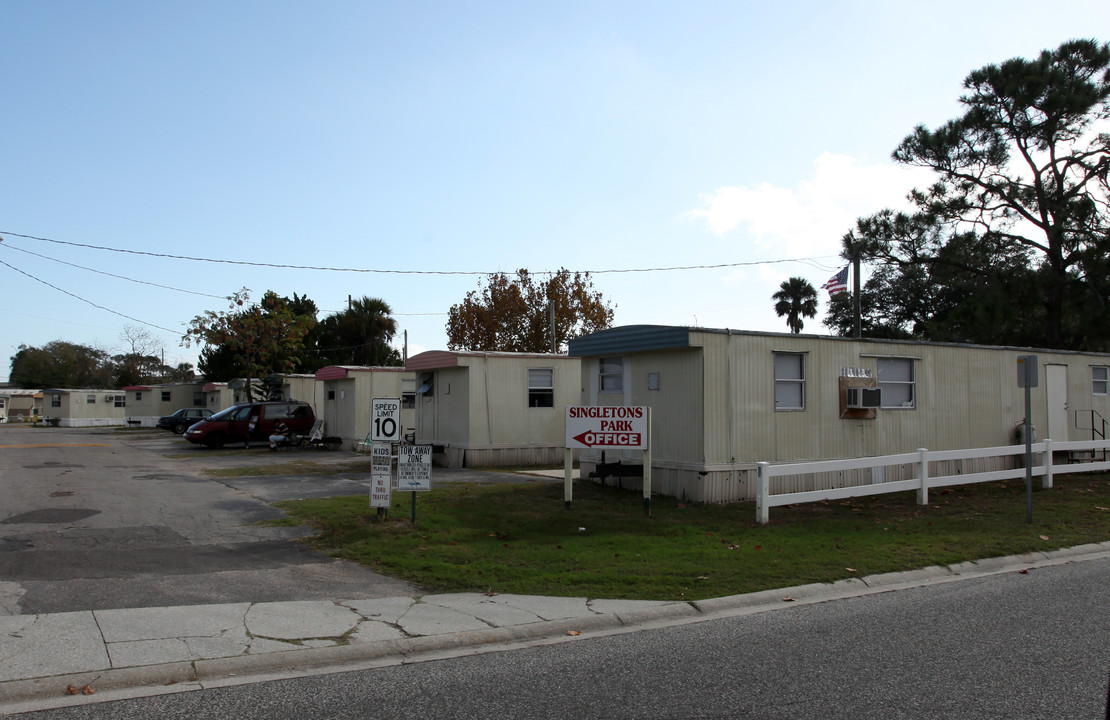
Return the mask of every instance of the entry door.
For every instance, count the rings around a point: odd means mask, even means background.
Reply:
[[[1046,393],[1048,425],[1046,438],[1056,441],[1068,441],[1070,425],[1069,421],[1067,365],[1046,364]]]

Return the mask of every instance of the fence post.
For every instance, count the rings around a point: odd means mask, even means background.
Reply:
[[[928,450],[925,448],[918,448],[919,458],[918,464],[919,468],[918,474],[919,486],[917,496],[917,501],[919,505],[928,505],[929,500],[928,467]]]
[[[1053,470],[1052,443],[1051,439],[1044,440],[1044,452],[1042,456],[1042,462],[1045,471],[1042,480],[1042,489],[1051,489],[1053,486]]]
[[[769,484],[767,474],[768,462],[757,462],[756,495],[757,523],[761,524],[765,524],[769,522],[768,492],[769,488]]]

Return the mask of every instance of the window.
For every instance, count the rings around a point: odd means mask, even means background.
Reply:
[[[96,402],[96,395],[94,394],[87,394],[86,401],[87,404],[95,404]]]
[[[57,408],[61,408],[61,394],[51,394],[51,407]]]
[[[528,407],[554,407],[553,369],[538,369],[528,368]]]
[[[413,409],[416,405],[416,382],[414,378],[412,379],[402,379],[401,384],[401,405],[402,409]]]
[[[915,377],[914,360],[910,358],[877,358],[877,375],[878,385],[881,390],[882,408],[915,408]]]
[[[193,391],[193,407],[204,407],[205,403],[205,393],[202,391]]]
[[[615,358],[601,358],[599,361],[599,384],[598,388],[600,393],[623,393],[623,359],[619,357]]]
[[[161,391],[161,398],[162,402],[172,402],[172,391]]]
[[[114,398],[114,407],[125,407],[125,401],[126,395],[115,395]]]
[[[774,398],[776,411],[805,410],[805,354],[799,353],[775,352],[774,357]]]
[[[137,402],[141,402],[142,400],[142,392],[140,391],[136,391],[135,394],[135,401]]]
[[[1091,366],[1092,384],[1092,393],[1095,395],[1106,395],[1110,394],[1110,367],[1106,366]]]

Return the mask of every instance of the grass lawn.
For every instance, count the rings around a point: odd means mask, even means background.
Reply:
[[[306,541],[316,548],[437,592],[466,591],[665,600],[700,599],[1070,546],[1110,540],[1110,475],[1080,474],[1056,478],[1056,488],[1033,492],[1033,524],[1026,523],[1024,484],[1017,482],[974,485],[931,491],[929,506],[917,506],[913,492],[774,508],[769,525],[756,525],[754,504],[694,505],[663,497],[653,498],[651,518],[644,516],[641,493],[576,481],[573,507],[564,509],[562,484],[481,485],[445,484],[417,495],[416,524],[411,523],[411,493],[395,493],[387,518],[378,517],[366,495],[276,503],[289,517],[276,523],[307,525],[320,532]]]

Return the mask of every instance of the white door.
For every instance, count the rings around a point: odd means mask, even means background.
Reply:
[[[1037,439],[1050,439],[1056,441],[1069,441],[1069,424],[1067,369],[1067,365],[1046,364],[1046,392],[1048,427],[1047,434]]]

